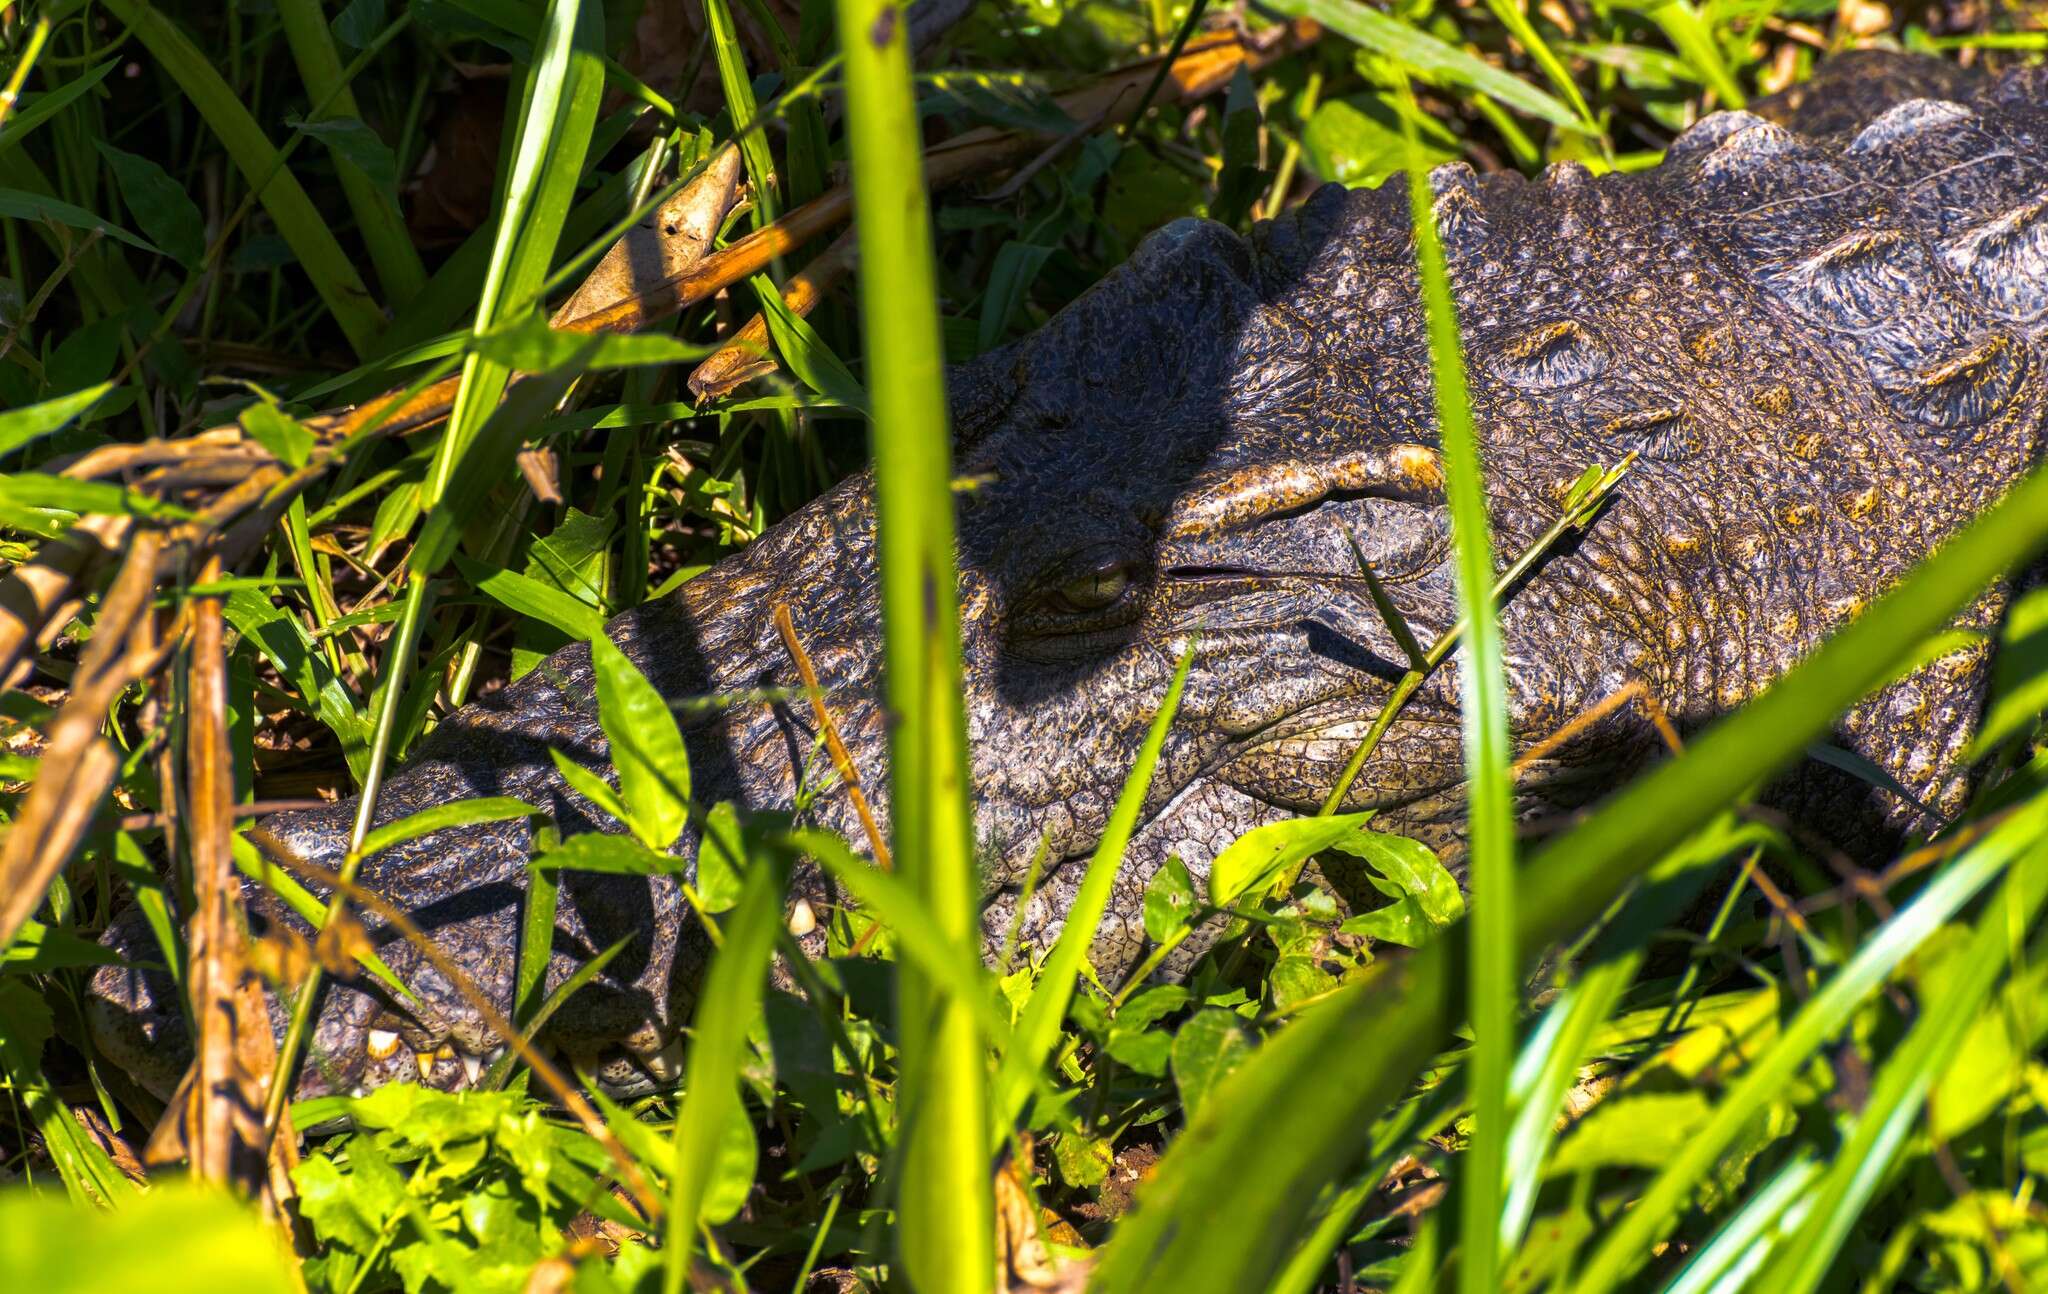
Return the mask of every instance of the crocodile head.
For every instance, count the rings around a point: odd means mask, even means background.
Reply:
[[[1750,698],[1998,493],[2039,451],[2048,252],[2048,134],[2027,84],[1981,91],[1973,106],[1910,101],[1855,129],[1809,140],[1746,113],[1711,117],[1679,140],[1659,171],[1600,179],[1563,165],[1534,182],[1443,167],[1430,178],[1461,317],[1497,549],[1505,560],[1545,532],[1587,466],[1639,458],[1613,505],[1512,589],[1502,611],[1513,732],[1524,750],[1624,689],[1641,696],[1534,763],[1521,784],[1530,811],[1577,804],[1655,747],[1651,711],[1694,725]],[[1320,804],[1406,664],[1362,577],[1361,552],[1424,644],[1456,618],[1431,382],[1404,185],[1372,193],[1330,189],[1246,239],[1206,222],[1178,221],[1036,334],[953,374],[966,698],[990,939],[1051,940],[1183,652],[1194,646],[1193,670],[1093,955],[1106,974],[1139,958],[1144,883],[1171,854],[1197,872],[1243,830]],[[802,509],[737,556],[611,625],[611,634],[667,696],[728,698],[686,724],[698,800],[803,811],[858,843],[861,829],[801,704],[757,699],[798,682],[773,611],[786,605],[856,767],[886,822],[886,760],[871,484],[863,474]],[[550,982],[623,937],[627,948],[549,1027],[549,1037],[617,1091],[670,1077],[703,949],[678,887],[668,880],[566,874]],[[546,751],[605,766],[587,650],[574,647],[439,726],[380,798],[380,822],[468,795],[511,794],[542,807],[566,833],[616,826],[560,782]],[[416,996],[404,1003],[364,978],[327,987],[301,1091],[347,1090],[404,1075],[459,1088],[500,1041],[464,993],[373,919],[383,958]],[[360,880],[406,910],[501,1011],[509,1005],[530,836],[519,822],[438,832],[367,860]],[[1951,769],[1982,689],[1981,657],[1964,654],[1907,678],[1847,715],[1839,739],[1939,809],[1959,792]],[[1441,670],[1422,688],[1346,798],[1424,836],[1453,842],[1462,769],[1456,670]],[[166,981],[110,967],[96,976],[92,1023],[102,1049],[154,1088],[176,1082],[187,1046]],[[268,819],[258,838],[276,853],[337,865],[353,806]],[[1812,773],[1786,793],[1842,835],[1911,810]],[[1017,891],[1042,844],[1049,870],[1021,913]],[[108,938],[140,958],[150,945],[133,919]],[[798,893],[833,902],[820,877],[799,874]],[[252,889],[258,913],[290,921]]]

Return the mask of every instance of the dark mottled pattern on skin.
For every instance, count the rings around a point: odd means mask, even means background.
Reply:
[[[1701,121],[1653,172],[1598,178],[1565,164],[1532,181],[1447,165],[1429,177],[1461,314],[1500,550],[1515,553],[1545,529],[1581,470],[1636,450],[1642,461],[1597,526],[1544,564],[1503,608],[1515,736],[1526,747],[1625,685],[1643,684],[1684,729],[1748,700],[1990,501],[2041,452],[2048,337],[2048,72],[1991,80],[1954,68],[1871,54],[1838,60],[1792,96]],[[1319,803],[1401,668],[1343,536],[1355,533],[1424,642],[1451,624],[1453,604],[1424,335],[1402,182],[1371,193],[1330,188],[1246,238],[1202,221],[1177,221],[1043,330],[952,375],[961,474],[986,480],[960,502],[967,699],[992,944],[1015,917],[1016,890],[1042,837],[1053,867],[1020,920],[1028,947],[1052,939],[1184,645],[1200,637],[1194,671],[1095,952],[1105,976],[1142,955],[1141,890],[1170,853],[1197,872],[1243,830]],[[610,633],[671,697],[796,683],[770,613],[787,601],[857,764],[887,815],[870,483],[848,480],[676,594],[615,620]],[[566,876],[551,982],[627,931],[643,936],[550,1027],[551,1039],[622,1092],[670,1075],[704,949],[671,881]],[[440,726],[382,796],[379,821],[470,794],[520,795],[552,812],[566,833],[608,825],[549,768],[546,747],[604,766],[587,650],[575,648]],[[369,860],[361,880],[409,910],[503,1008],[509,999],[529,838],[519,822],[433,835]],[[498,1040],[415,952],[372,923],[385,957],[423,1000],[404,1009],[363,981],[329,986],[302,1092],[374,1086],[428,1055],[432,1082],[453,1087]],[[1837,737],[1939,809],[1959,803],[1956,756],[1983,699],[1981,651],[1940,660],[1852,710]],[[1349,797],[1455,851],[1460,761],[1455,670],[1426,685]],[[699,799],[786,808],[815,747],[807,710],[745,704],[688,732]],[[96,976],[93,1027],[104,1052],[161,1092],[184,1067],[185,1031],[163,978],[112,967]],[[1523,788],[1531,815],[1585,802],[1656,749],[1650,723],[1626,709],[1544,761]],[[1786,811],[1848,848],[1871,848],[1914,824],[1910,808],[1851,779],[1810,768],[1773,792]],[[273,846],[335,866],[354,810],[347,805],[265,821]],[[861,839],[845,797],[834,789],[812,811],[824,825]],[[148,938],[131,918],[108,940],[146,957]],[[829,901],[822,879],[800,872],[798,892]],[[1971,614],[1986,623],[2003,607],[1995,590]]]

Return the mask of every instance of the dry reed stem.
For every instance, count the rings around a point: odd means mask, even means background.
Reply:
[[[102,603],[96,632],[83,651],[69,697],[49,726],[37,773],[0,848],[0,947],[11,941],[40,904],[47,888],[77,847],[119,769],[119,756],[99,732],[107,713],[123,689],[155,668],[161,659],[161,649],[145,653],[130,651],[129,632],[137,618],[147,615],[155,584],[158,537],[145,531],[132,540],[128,556]]]
[[[824,701],[824,694],[813,665],[797,635],[787,604],[777,602],[773,612],[774,621],[786,648],[795,664],[834,765],[868,837],[877,865],[886,871],[892,867],[891,856],[862,788],[857,771],[838,733],[836,725]]]

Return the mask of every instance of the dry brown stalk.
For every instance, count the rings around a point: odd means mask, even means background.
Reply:
[[[862,788],[857,772],[824,699],[824,694],[814,667],[797,634],[788,605],[778,602],[772,611],[776,627],[796,667],[834,765],[868,837],[877,865],[886,870],[892,867],[891,856]]]
[[[50,723],[37,773],[0,848],[0,947],[10,941],[36,909],[48,887],[78,845],[119,769],[119,756],[99,732],[107,712],[123,689],[152,670],[162,661],[163,648],[135,651],[129,633],[138,618],[147,616],[156,578],[159,538],[146,530],[131,541],[128,556],[103,600],[95,632],[82,653],[69,698]]]
[[[741,173],[741,155],[736,145],[728,144],[715,155],[699,175],[656,209],[651,219],[624,234],[552,317],[556,327],[625,299],[698,264],[709,251],[734,202]]]
[[[757,313],[718,350],[699,364],[687,380],[687,387],[698,400],[718,399],[751,380],[776,370],[778,363],[769,346],[769,328],[764,316]],[[798,317],[805,317],[845,277],[857,260],[857,238],[848,230],[783,286],[782,297],[785,308]]]
[[[293,1191],[289,1172],[296,1155],[296,1138],[288,1131],[267,1148],[263,1134],[263,1098],[275,1069],[275,1047],[262,990],[246,968],[239,882],[232,862],[233,767],[227,727],[227,658],[221,598],[207,595],[193,600],[187,692],[186,796],[195,901],[189,936],[189,982],[198,1029],[194,1078],[183,1110],[185,1146],[193,1176],[234,1185],[280,1218]],[[219,581],[223,569],[217,556],[201,566],[200,583]]]
[[[15,686],[17,669],[32,644],[40,644],[52,623],[62,624],[56,613],[65,606],[78,582],[120,550],[133,523],[127,516],[92,516],[84,519],[63,534],[43,544],[32,559],[16,568],[0,586],[0,686]]]

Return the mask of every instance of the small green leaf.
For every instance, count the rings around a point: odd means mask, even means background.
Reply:
[[[103,382],[41,403],[0,413],[0,457],[11,453],[40,437],[55,432],[88,411],[112,389],[112,383]]]
[[[688,819],[691,779],[688,753],[675,718],[665,699],[609,638],[600,633],[590,638],[592,664],[597,677],[600,722],[610,744],[610,756],[619,778],[620,795],[631,814],[628,821],[637,836],[652,849],[665,850],[675,843]]]
[[[707,813],[696,857],[695,889],[703,910],[714,914],[726,911],[738,902],[742,887],[745,847],[735,808],[730,801],[721,801]]]
[[[592,370],[671,364],[702,358],[706,350],[661,333],[603,334],[581,333],[551,328],[543,314],[530,310],[478,337],[471,343],[474,355],[517,372],[574,374]]]
[[[1204,1007],[1184,1022],[1174,1036],[1171,1051],[1171,1069],[1185,1112],[1192,1115],[1216,1084],[1242,1062],[1252,1049],[1252,1040],[1236,1014],[1218,1007]]]
[[[243,411],[238,421],[246,433],[282,462],[295,469],[305,466],[315,441],[313,435],[299,422],[268,401],[260,401]]]
[[[1147,885],[1144,896],[1143,921],[1147,936],[1156,943],[1164,944],[1186,929],[1197,902],[1197,897],[1187,868],[1177,854],[1170,856]]]
[[[473,587],[510,609],[545,624],[555,626],[578,637],[594,638],[602,636],[602,616],[589,606],[551,586],[528,576],[480,562],[455,552],[452,559],[457,569]]]
[[[316,121],[288,120],[286,124],[295,130],[322,140],[339,157],[351,163],[364,174],[379,191],[395,195],[398,176],[397,159],[389,146],[364,122],[357,117],[337,116]]]
[[[1362,832],[1372,813],[1363,813],[1292,819],[1255,828],[1230,845],[1213,863],[1208,876],[1209,902],[1213,907],[1226,907],[1247,893],[1259,891],[1285,869]]]
[[[617,792],[602,776],[578,763],[559,750],[550,748],[549,754],[558,772],[573,789],[587,798],[625,827],[629,820],[629,811]]]
[[[775,346],[792,373],[810,389],[846,407],[866,412],[869,397],[852,373],[806,320],[789,310],[780,293],[764,277],[756,280],[756,293]]]
[[[629,836],[597,832],[587,832],[570,837],[556,848],[540,855],[531,865],[537,868],[631,875],[664,875],[683,870],[684,861],[648,848]]]
[[[496,796],[464,799],[423,809],[370,831],[364,838],[360,853],[366,858],[386,849],[442,830],[527,817],[537,812],[531,805],[510,797]]]
[[[1115,1160],[1114,1148],[1109,1139],[1089,1137],[1079,1132],[1062,1132],[1053,1142],[1054,1158],[1062,1178],[1071,1185],[1084,1188],[1098,1187],[1106,1180]]]
[[[1711,1104],[1705,1091],[1687,1090],[1676,1092],[1638,1092],[1610,1098],[1583,1116],[1544,1168],[1547,1175],[1560,1176],[1591,1168],[1619,1166],[1657,1169],[1664,1167],[1705,1123],[1711,1112]]]

